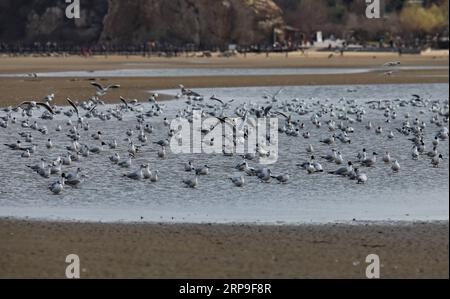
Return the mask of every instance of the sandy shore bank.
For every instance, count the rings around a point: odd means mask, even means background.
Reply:
[[[391,76],[384,76],[382,71],[359,74],[317,75],[242,76],[193,77],[165,78],[41,78],[36,79],[16,78],[0,78],[0,106],[16,104],[24,100],[39,99],[50,93],[56,93],[56,104],[65,103],[65,97],[81,100],[93,95],[94,90],[88,82],[92,79],[105,83],[113,82],[121,84],[122,88],[108,95],[104,100],[117,102],[120,95],[128,98],[147,99],[149,90],[168,89],[176,88],[181,83],[191,88],[219,87],[269,86],[360,84],[435,83],[449,83],[448,70],[437,69],[429,70],[405,70],[396,72]],[[28,73],[33,72],[76,71],[153,68],[267,68],[328,67],[332,68],[349,67],[379,67],[387,61],[400,60],[403,66],[448,66],[448,55],[406,55],[399,57],[393,54],[377,54],[371,55],[358,53],[335,56],[329,59],[326,53],[314,53],[306,55],[297,54],[292,54],[287,58],[281,54],[271,54],[268,59],[263,55],[249,54],[246,59],[241,56],[233,58],[186,58],[182,57],[174,58],[146,58],[134,56],[129,58],[114,56],[106,58],[102,57],[84,58],[79,57],[41,58],[22,57],[12,58],[0,57],[0,73]]]
[[[65,258],[68,254],[77,253],[81,259],[82,277],[87,278],[281,278],[365,278],[366,256],[370,254],[379,254],[381,261],[381,278],[449,278],[448,253],[449,227],[448,222],[389,225],[367,225],[275,226],[225,225],[113,224],[57,223],[1,219],[0,226],[0,278],[25,277],[64,278]]]
[[[158,68],[269,68],[328,67],[332,68],[345,67],[378,67],[389,61],[400,61],[405,66],[435,66],[448,65],[448,52],[437,52],[427,55],[405,55],[399,56],[394,53],[346,53],[342,56],[325,52],[307,52],[303,54],[299,53],[290,53],[288,57],[281,53],[271,53],[267,58],[265,54],[249,54],[245,57],[241,55],[229,58],[214,56],[210,58],[187,57],[183,56],[168,58],[161,57],[123,56],[97,56],[86,58],[78,56],[60,57],[0,57],[0,73],[54,72],[59,71],[85,71],[100,70]]]

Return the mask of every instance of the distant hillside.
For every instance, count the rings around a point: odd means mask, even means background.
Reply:
[[[311,34],[317,31],[322,31],[326,36],[333,34],[338,37],[345,38],[353,37],[360,41],[377,40],[381,37],[386,37],[399,35],[405,38],[418,37],[423,37],[427,35],[441,35],[448,36],[449,20],[449,0],[424,0],[420,6],[419,1],[401,0],[381,0],[384,12],[384,18],[378,20],[368,19],[365,16],[366,5],[364,0],[274,0],[284,12],[283,16],[286,23],[299,29],[306,34]]]
[[[75,20],[68,20],[65,16],[65,2],[50,0],[0,0],[0,41],[25,43],[53,41],[77,44],[91,44],[99,42],[106,42],[117,45],[140,44],[153,41],[175,45],[191,43],[200,46],[210,47],[226,45],[230,43],[244,44],[271,43],[273,28],[283,25],[282,12],[272,0],[225,0],[221,1],[201,0],[178,0],[174,1],[158,0],[111,0],[81,1],[81,19]]]
[[[370,20],[365,17],[365,0],[169,0],[107,0],[81,1],[81,19],[71,21],[65,17],[66,2],[50,0],[0,0],[0,42],[32,44],[37,41],[43,43],[48,41],[62,44],[82,46],[92,45],[101,43],[121,47],[154,42],[161,44],[177,46],[190,44],[204,48],[225,47],[229,44],[249,45],[258,44],[270,44],[273,40],[273,28],[282,28],[286,24],[299,30],[302,37],[310,40],[316,31],[322,31],[326,37],[331,35],[351,41],[363,43],[367,41],[390,40],[399,37],[412,43],[419,37],[422,41],[448,35],[448,20],[449,0],[425,0],[422,5],[412,5],[406,0],[383,0],[385,15],[381,20]]]

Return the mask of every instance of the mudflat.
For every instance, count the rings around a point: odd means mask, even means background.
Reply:
[[[78,254],[81,262],[81,276],[85,278],[359,278],[364,279],[367,265],[365,259],[370,254],[376,254],[380,256],[382,278],[449,278],[448,254],[449,222],[423,223],[299,225],[295,226],[222,225],[206,224],[152,224],[138,223],[134,224],[74,223],[43,222],[27,220],[1,219],[0,224],[0,278],[65,278],[65,257],[69,254]]]

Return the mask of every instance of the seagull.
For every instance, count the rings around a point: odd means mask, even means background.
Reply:
[[[185,164],[184,168],[186,172],[190,172],[194,170],[195,170],[195,166],[194,168],[192,161],[189,161]]]
[[[41,103],[42,102],[30,101],[25,101],[23,102],[16,107],[28,106],[27,107],[27,109],[30,110],[37,107],[43,107],[49,112],[53,115],[56,113],[54,111],[47,102]]]
[[[191,188],[197,188],[198,186],[198,178],[196,175],[194,179],[187,179],[182,181],[185,185],[186,187]]]
[[[245,184],[245,180],[243,176],[242,175],[238,177],[235,177],[229,178],[236,187],[243,187]]]
[[[120,160],[120,157],[118,153],[115,153],[114,155],[109,158],[112,163],[114,164],[118,164]]]
[[[159,170],[155,170],[150,178],[150,181],[154,183],[159,181]]]
[[[187,89],[182,85],[179,85],[180,89],[181,89],[181,93],[183,96],[192,97],[201,97],[201,95],[191,90]]]
[[[329,162],[334,162],[336,160],[337,156],[336,150],[334,149],[332,149],[330,154],[329,154],[326,156],[321,156],[321,158],[327,160]]]
[[[383,65],[383,66],[388,67],[392,67],[400,65],[402,63],[399,61],[390,61],[392,62],[387,62],[384,64]]]
[[[440,143],[439,138],[437,135],[432,142],[433,146],[437,147],[439,144]]]
[[[24,158],[30,158],[31,156],[31,154],[28,148],[26,151],[22,153],[21,157]]]
[[[16,142],[18,143],[8,144],[3,144],[8,147],[12,150],[23,150],[22,145],[21,147],[21,142],[19,141]]]
[[[441,155],[440,153],[438,157],[434,157],[431,162],[431,164],[432,164],[434,168],[438,168],[440,163],[443,159],[442,153]]]
[[[366,174],[362,173],[359,172],[359,169],[356,169],[355,171],[356,175],[356,179],[358,184],[365,184],[367,182],[368,178]]]
[[[438,147],[434,146],[432,151],[429,151],[427,154],[428,157],[433,158],[437,156],[438,155],[437,148]]]
[[[53,148],[53,144],[51,140],[52,139],[48,139],[46,145],[47,149],[52,149]]]
[[[163,145],[160,150],[158,152],[158,157],[162,159],[163,159],[167,158],[167,154],[166,149]]]
[[[123,168],[127,168],[131,167],[132,163],[132,158],[135,156],[131,154],[129,154],[129,157],[125,160],[122,161],[118,163],[118,167],[119,166]]]
[[[273,176],[271,177],[275,179],[279,182],[282,183],[286,183],[290,180],[290,176],[287,174],[283,175]]]
[[[101,146],[97,147],[97,146],[89,148],[89,152],[93,153],[94,154],[98,154],[104,151],[103,147],[107,144],[105,142],[101,142]]]
[[[419,147],[415,146],[413,148],[412,154],[411,152],[412,158],[414,160],[418,160],[420,155],[419,150],[418,152],[418,148]]]
[[[77,115],[78,119],[78,125],[83,126],[83,121],[84,121],[80,114],[80,112],[77,106],[70,98],[66,98],[67,102],[73,107]],[[94,105],[88,112],[88,114],[92,113],[96,108],[98,106]]]
[[[62,192],[64,191],[65,181],[65,177],[67,176],[63,173],[60,180],[49,185],[49,189],[53,194],[58,195]]]
[[[139,169],[139,170],[136,171],[131,173],[125,174],[123,175],[126,177],[130,179],[137,180],[142,180],[144,178],[143,171],[147,166],[145,165],[141,165]]]
[[[362,161],[361,160],[361,165],[368,167],[371,167],[376,164],[377,161],[376,156],[379,155],[375,152],[373,152],[373,156],[372,158],[368,158]]]
[[[392,165],[391,169],[395,172],[399,172],[401,168],[399,162],[396,160],[395,160]]]
[[[344,160],[341,153],[339,152],[337,152],[337,154],[335,158],[335,163],[338,165],[342,165],[340,164],[344,163]]]
[[[115,139],[110,142],[109,142],[108,146],[109,144],[110,149],[116,149],[117,147],[117,142]]]
[[[55,95],[53,92],[52,94],[48,94],[50,95],[45,96],[43,100],[48,103],[48,102],[52,102],[54,100],[55,96]]]
[[[66,175],[65,180],[65,184],[70,186],[73,187],[78,187],[82,182],[82,176],[83,178],[86,176],[82,175],[81,174],[82,170],[81,168],[77,168],[76,172]]]
[[[151,173],[150,168],[148,164],[143,164],[144,168],[142,170],[143,174],[143,178],[146,179],[151,179],[152,177],[152,171]]]
[[[383,157],[383,162],[388,163],[392,162],[391,161],[391,157],[389,152],[386,152],[384,156]]]
[[[157,142],[154,142],[154,144],[160,145],[162,147],[168,147],[170,144],[169,140],[161,140]]]
[[[204,165],[203,167],[195,169],[196,176],[197,175],[208,175],[209,173],[209,167],[208,165]]]
[[[335,144],[335,138],[336,136],[334,135],[329,138],[324,139],[319,142],[329,145],[331,145]]]
[[[272,173],[271,169],[265,168],[263,168],[257,172],[257,177],[261,180],[265,182],[269,182],[270,181],[272,177]]]
[[[378,127],[375,131],[376,134],[381,134],[383,131],[382,127]]]
[[[342,176],[346,176],[350,174],[353,170],[353,164],[350,160],[347,167],[342,167],[335,171],[331,172],[328,173],[330,174]]]
[[[120,88],[120,85],[116,84],[113,84],[106,86],[105,87],[100,84],[96,82],[91,82],[91,85],[95,87],[97,91],[96,94],[100,97],[106,95],[109,89],[116,89]]]

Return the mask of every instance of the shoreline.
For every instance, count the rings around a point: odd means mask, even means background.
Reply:
[[[379,254],[381,262],[381,278],[449,278],[448,249],[449,228],[448,221],[433,223],[416,222],[405,225],[382,225],[378,224],[351,225],[345,224],[266,226],[239,224],[222,225],[216,224],[160,224],[62,223],[0,218],[0,273],[1,278],[64,278],[65,256],[75,253],[80,256],[82,278],[278,278],[365,278],[365,257],[370,254]]]
[[[112,92],[102,98],[107,103],[119,103],[119,96],[131,99],[137,99],[144,101],[150,97],[150,91],[170,89],[176,89],[180,83],[192,89],[199,88],[220,88],[272,86],[311,86],[334,85],[347,85],[351,86],[381,84],[449,84],[448,72],[440,70],[421,70],[419,71],[401,71],[390,77],[385,77],[381,72],[373,72],[356,74],[334,75],[302,75],[250,76],[174,77],[140,78],[68,78],[41,78],[37,79],[11,78],[0,78],[0,90],[6,95],[0,99],[0,106],[14,105],[30,99],[38,100],[51,93],[56,93],[54,104],[66,104],[66,97],[77,100],[89,99],[94,93],[94,89],[89,83],[94,79],[102,84],[117,83],[121,85],[120,89]]]
[[[346,220],[300,222],[291,222],[279,221],[275,222],[253,221],[228,221],[224,222],[202,221],[188,221],[151,220],[138,219],[134,220],[86,220],[65,218],[57,217],[53,218],[22,216],[16,216],[8,215],[4,216],[0,215],[0,221],[11,221],[22,222],[26,221],[42,223],[81,224],[89,225],[94,224],[125,225],[209,225],[230,226],[243,225],[247,226],[276,227],[320,226],[337,225],[358,226],[362,225],[367,226],[407,226],[417,224],[449,224],[450,219],[440,219],[422,220],[418,219],[404,220],[394,220],[390,219],[384,220],[364,220],[360,219]]]
[[[336,85],[393,84],[449,83],[448,69],[419,69],[417,70],[398,70],[391,76],[383,75],[384,71],[350,74],[288,75],[235,76],[163,77],[114,77],[102,78],[93,73],[93,78],[54,78],[49,77],[33,79],[27,78],[0,78],[0,90],[4,96],[0,100],[0,106],[14,105],[30,99],[38,100],[51,93],[56,93],[55,104],[64,104],[67,96],[77,101],[91,97],[95,91],[88,83],[94,79],[103,84],[112,83],[119,83],[122,87],[104,97],[104,102],[117,103],[120,95],[126,98],[144,100],[148,98],[151,90],[173,89],[182,84],[189,88],[209,88],[263,86],[303,86]],[[0,74],[41,72],[117,70],[125,69],[178,68],[265,68],[269,69],[282,68],[366,68],[381,67],[388,61],[401,61],[402,66],[449,66],[448,52],[434,55],[406,55],[362,53],[346,53],[343,57],[336,55],[329,59],[329,53],[308,52],[304,55],[292,52],[287,59],[284,54],[271,54],[267,59],[264,54],[222,58],[215,56],[211,58],[189,58],[185,57],[167,58],[132,56],[128,57],[118,56],[85,58],[77,56],[63,57],[0,57]]]

